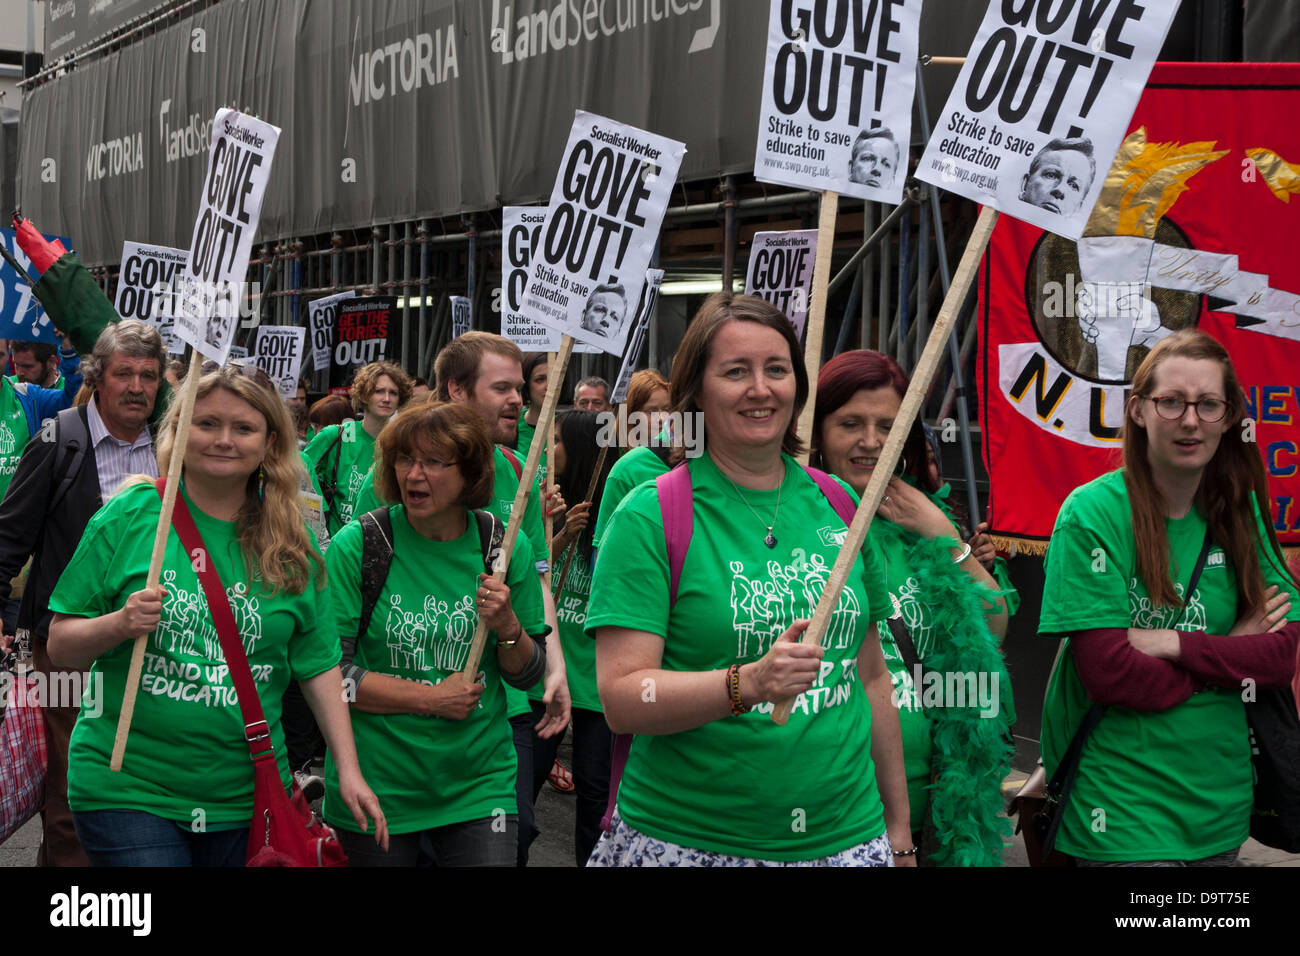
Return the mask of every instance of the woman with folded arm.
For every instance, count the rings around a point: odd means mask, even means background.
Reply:
[[[1172,334],[1153,347],[1136,372],[1123,426],[1123,467],[1074,490],[1061,507],[1048,551],[1040,633],[1068,637],[1051,676],[1043,717],[1043,762],[1050,778],[1093,703],[1106,708],[1084,746],[1055,845],[1085,865],[1195,866],[1232,865],[1249,832],[1252,797],[1252,764],[1243,688],[1280,689],[1289,686],[1295,667],[1300,611],[1291,604],[1297,583],[1288,573],[1269,520],[1266,478],[1258,447],[1243,437],[1244,396],[1225,348],[1205,333],[1189,330]],[[1197,584],[1187,593],[1198,559],[1209,545]]]

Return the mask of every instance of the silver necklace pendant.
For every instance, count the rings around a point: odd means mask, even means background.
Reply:
[[[769,528],[768,533],[763,542],[771,549],[774,549],[778,543],[777,539],[772,532],[771,528]]]

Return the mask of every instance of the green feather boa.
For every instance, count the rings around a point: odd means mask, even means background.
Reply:
[[[908,546],[908,557],[916,579],[924,583],[924,598],[935,633],[941,635],[922,663],[924,673],[988,675],[986,682],[997,681],[999,712],[995,717],[982,717],[977,701],[968,701],[968,706],[931,708],[926,711],[932,726],[932,777],[929,816],[934,832],[926,861],[933,866],[1000,866],[1004,842],[1011,834],[1011,820],[1005,815],[1001,788],[1014,752],[1009,729],[1015,720],[1010,680],[996,642],[987,625],[983,603],[1001,595],[979,584],[952,562],[951,548],[958,545],[949,538],[921,539]]]

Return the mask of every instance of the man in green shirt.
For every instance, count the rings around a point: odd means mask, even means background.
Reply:
[[[486,421],[498,447],[496,458],[496,483],[492,502],[487,509],[508,523],[519,481],[515,466],[523,463],[509,460],[499,446],[514,444],[522,411],[523,354],[515,344],[498,335],[473,330],[455,339],[438,354],[435,364],[437,399],[463,404],[473,409]],[[514,732],[518,767],[517,794],[519,805],[520,865],[526,865],[528,848],[536,834],[532,802],[532,713],[526,693],[507,686],[507,710]],[[547,658],[544,700],[548,713],[535,729],[540,736],[549,737],[562,732],[570,721],[570,699],[554,601],[548,587],[542,587],[546,623],[551,629],[546,641]],[[531,542],[539,573],[549,571],[548,550],[540,519],[540,483],[535,479],[521,527]],[[565,505],[557,489],[552,489],[546,503],[552,516],[563,512]]]

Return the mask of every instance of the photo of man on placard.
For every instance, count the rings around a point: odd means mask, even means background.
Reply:
[[[1033,158],[1028,171],[1022,180],[1020,200],[1065,217],[1074,216],[1089,193],[1096,173],[1096,164],[1092,142],[1086,137],[1070,139],[1053,139],[1043,146]]]
[[[585,305],[581,325],[583,329],[606,338],[618,339],[627,312],[626,289],[621,283],[599,285],[592,292]]]
[[[885,126],[872,129],[865,129],[858,133],[852,148],[849,169],[849,182],[876,188],[888,188],[894,181],[900,161],[900,147],[892,131]]]

